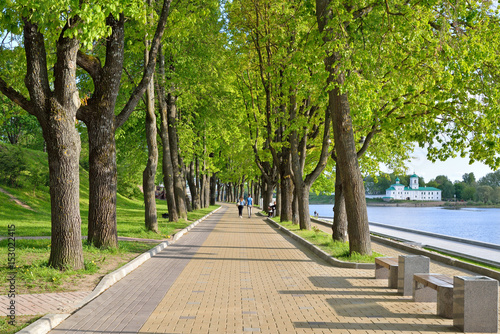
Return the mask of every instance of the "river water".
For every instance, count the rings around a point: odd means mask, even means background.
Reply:
[[[461,208],[457,210],[452,210],[439,207],[380,207],[368,206],[368,218],[370,222],[376,222],[389,225],[402,227],[463,238],[486,242],[500,245],[500,209],[496,208]],[[321,217],[333,217],[333,205],[310,205],[310,215],[317,211]]]

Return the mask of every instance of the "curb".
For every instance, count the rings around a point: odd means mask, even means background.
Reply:
[[[328,263],[333,266],[344,268],[363,269],[375,269],[375,263],[361,263],[349,262],[341,261],[333,257],[313,244],[280,225],[271,219],[266,217],[265,221],[269,223],[279,230],[283,233],[287,235],[311,251],[319,257],[324,260]]]
[[[140,255],[120,268],[106,275],[103,278],[90,294],[79,303],[71,308],[73,310],[65,314],[47,314],[33,323],[19,331],[15,334],[45,334],[57,326],[73,313],[87,304],[128,274],[152,257],[170,245],[174,243],[194,227],[214,213],[221,209],[223,207],[219,207],[205,216],[194,222],[187,227],[175,234],[172,239],[161,243],[150,250]]]

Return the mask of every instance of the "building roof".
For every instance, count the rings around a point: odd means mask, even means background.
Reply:
[[[409,187],[404,187],[403,191],[441,191],[443,190],[433,187],[420,187],[416,189],[413,189]],[[386,191],[389,190],[396,190],[392,185],[391,187],[386,189]],[[400,183],[399,186],[402,186]]]

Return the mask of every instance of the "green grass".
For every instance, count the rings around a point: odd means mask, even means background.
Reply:
[[[333,240],[330,234],[324,232],[315,227],[310,230],[300,230],[299,226],[294,224],[291,222],[279,222],[279,217],[274,217],[274,220],[287,229],[315,245],[332,256],[342,261],[361,263],[374,263],[376,257],[384,256],[374,251],[371,256],[363,255],[355,252],[352,254],[349,253],[349,244]]]
[[[50,209],[50,198],[47,192],[40,190],[33,191],[20,188],[12,188],[1,184],[1,187],[34,210],[24,208],[9,199],[8,195],[0,192],[0,236],[8,236],[8,225],[15,224],[16,236],[50,236],[51,232]],[[144,224],[144,203],[139,200],[127,198],[117,194],[117,227],[119,236],[153,239],[164,239],[178,230],[186,227],[193,221],[197,220],[214,210],[218,206],[213,206],[188,213],[188,221],[182,221],[172,223],[165,219],[161,215],[168,212],[167,202],[163,200],[156,200],[159,230],[158,234],[146,230]],[[88,182],[81,182],[80,201],[82,224],[82,235],[87,235],[88,199]],[[85,176],[86,172],[82,169],[81,176]]]
[[[500,268],[483,263],[479,262],[473,260],[458,256],[449,254],[445,252],[438,251],[434,249],[425,247],[423,249],[440,254],[468,263],[478,266],[486,268],[491,270],[500,272]]]
[[[23,328],[27,326],[42,317],[40,316],[16,316],[16,325],[12,325],[7,322],[11,320],[6,317],[0,317],[0,333],[5,334],[13,334],[19,331]]]
[[[60,271],[48,266],[48,259],[50,252],[50,239],[33,240],[27,239],[17,239],[15,252],[16,258],[16,294],[39,292],[54,292],[64,290],[65,285],[71,284],[72,280],[76,279],[99,272],[101,267],[108,261],[118,262],[121,264],[113,268],[113,270],[126,263],[130,259],[152,248],[155,244],[142,242],[129,242],[119,241],[119,247],[114,249],[98,249],[83,242],[83,248],[85,268],[81,270],[72,270]],[[7,263],[7,239],[0,241],[0,248],[2,251],[0,255],[0,285],[3,291],[7,291],[8,287],[7,277],[13,270],[8,268]]]

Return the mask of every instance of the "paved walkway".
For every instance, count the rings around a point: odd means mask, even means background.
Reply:
[[[413,303],[410,298],[397,295],[395,290],[386,288],[387,281],[373,279],[374,270],[346,269],[331,267],[287,237],[279,233],[260,218],[238,218],[236,210],[233,206],[224,206],[222,210],[212,215],[176,242],[149,260],[52,330],[51,334],[72,333],[241,333],[251,332],[272,333],[328,333],[457,332],[452,326],[452,320],[436,317],[436,303]],[[452,275],[465,272],[432,263],[432,270]],[[375,245],[377,251],[393,256],[396,252],[389,248]]]
[[[16,295],[16,315],[44,315],[48,313],[62,313],[73,305],[87,296],[91,292],[87,291],[83,291],[81,292],[46,293],[42,294],[32,294]],[[9,305],[10,301],[7,295],[0,296],[0,305]],[[0,309],[0,316],[5,316],[9,315],[9,311],[5,306]]]

